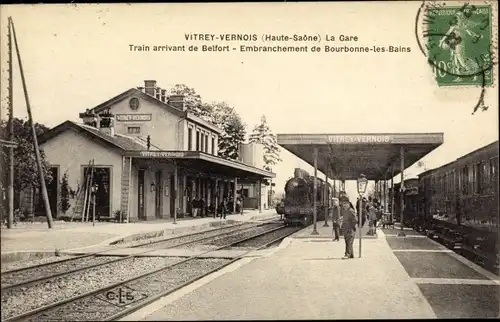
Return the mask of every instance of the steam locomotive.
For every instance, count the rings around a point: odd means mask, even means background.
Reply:
[[[294,172],[294,177],[288,180],[285,185],[284,212],[284,222],[288,225],[297,224],[307,226],[313,222],[313,213],[314,199],[316,196],[317,214],[317,220],[324,220],[326,207],[329,207],[332,194],[333,190],[330,184],[319,178],[317,178],[317,193],[314,197],[314,177],[304,170],[302,169],[296,168]],[[327,187],[327,196],[325,193],[325,184]]]

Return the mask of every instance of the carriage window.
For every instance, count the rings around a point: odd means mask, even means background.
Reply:
[[[482,173],[482,167],[481,163],[477,163],[475,167],[475,183],[474,181],[475,193],[476,193],[480,194],[482,191],[482,181],[483,177],[481,171]]]
[[[496,182],[495,182],[497,174],[498,158],[491,158],[489,162],[489,178],[491,187],[494,189]]]
[[[472,168],[470,172],[469,171],[470,181],[470,187],[469,191],[472,195],[473,194],[476,192],[475,182],[476,184],[476,173],[477,175],[476,169],[476,165],[474,164],[472,164]]]
[[[444,177],[444,193],[446,197],[448,194],[448,181],[449,175],[446,173]]]
[[[487,175],[486,162],[482,161],[478,166],[478,176],[477,181],[478,179],[478,193],[481,194],[485,193],[487,189],[487,180],[486,182]]]
[[[465,166],[462,170],[462,193],[463,195],[467,195],[468,194],[469,180],[469,175],[468,166]]]

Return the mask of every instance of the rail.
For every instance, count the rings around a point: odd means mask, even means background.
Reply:
[[[26,287],[49,280],[105,265],[127,260],[138,256],[147,254],[158,250],[154,248],[142,252],[131,255],[122,256],[116,259],[85,266],[59,273],[32,279],[31,279],[18,283],[2,286],[0,290],[5,291],[22,287]],[[2,278],[7,279],[11,276],[22,271],[39,268],[48,267],[71,261],[77,261],[85,258],[96,257],[110,251],[109,249],[103,251],[58,261],[46,263],[25,268],[9,271],[2,273]],[[137,248],[143,246],[148,246],[173,240],[214,232],[218,232],[221,230],[226,230],[237,227],[245,226],[246,223],[227,227],[198,232],[194,234],[187,234],[157,241],[136,245],[129,248]],[[228,235],[252,229],[259,226],[261,224],[258,224],[236,230],[227,232],[222,232],[218,234],[184,242],[161,248],[166,249],[197,243],[201,241],[226,235]]]
[[[126,287],[128,284],[171,269],[191,261],[204,259],[204,255],[225,249],[242,242],[276,230],[278,228],[274,228],[258,233],[249,237],[245,237],[241,239],[211,250],[206,251],[201,253],[187,258],[178,262],[161,267],[140,275],[136,276],[125,281],[120,282],[70,298],[48,305],[23,313],[19,315],[4,319],[4,321],[19,321],[34,318],[38,321],[43,319],[40,315],[45,315],[49,321],[51,320],[49,311],[64,308],[65,305],[71,305],[72,303],[92,297],[100,293],[108,291],[118,287]],[[205,272],[169,290],[146,300],[142,301],[134,306],[127,308],[122,308],[116,307],[120,311],[105,318],[107,320],[114,320],[150,303],[160,297],[173,292],[185,286],[238,260],[250,253],[263,248],[270,244],[277,242],[275,240],[259,247],[248,251],[207,272]],[[93,307],[88,304],[82,308],[96,312],[102,305],[102,301],[98,307]],[[280,237],[281,239],[286,237]]]

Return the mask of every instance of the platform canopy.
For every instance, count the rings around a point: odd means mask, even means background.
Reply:
[[[146,151],[129,151],[123,154],[137,159],[154,160],[161,162],[162,160],[171,162],[174,161],[180,167],[196,172],[215,175],[233,179],[237,176],[239,183],[257,183],[259,180],[265,182],[269,179],[275,178],[276,174],[247,164],[239,161],[224,159],[220,157],[198,151],[171,151],[150,150]]]
[[[344,180],[356,180],[362,172],[370,180],[377,180],[390,179],[392,174],[397,175],[401,173],[401,159],[404,160],[404,169],[408,168],[443,143],[443,133],[384,133],[368,134],[277,134],[277,142],[282,147],[314,167],[315,151],[317,151],[317,169],[323,173],[328,173],[329,178]]]

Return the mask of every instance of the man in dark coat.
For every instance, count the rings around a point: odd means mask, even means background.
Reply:
[[[340,215],[342,218],[342,230],[345,240],[346,244],[345,255],[342,259],[347,259],[354,258],[353,244],[356,230],[357,220],[356,214],[350,202],[348,197],[344,195],[340,199],[341,206],[340,211]]]
[[[336,199],[335,201],[334,199],[332,207],[328,210],[330,211],[330,216],[332,219],[333,234],[334,236],[333,241],[339,241],[340,233],[340,226],[341,222],[340,211],[340,206]]]

